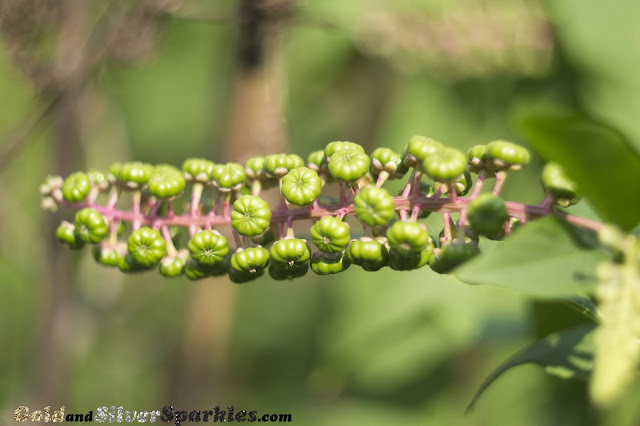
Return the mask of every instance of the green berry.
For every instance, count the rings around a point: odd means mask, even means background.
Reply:
[[[309,154],[307,160],[307,164],[309,168],[319,173],[324,172],[327,166],[327,161],[324,150],[316,150]]]
[[[79,234],[75,232],[75,226],[67,221],[63,221],[59,226],[56,231],[56,238],[63,244],[71,249],[76,250],[83,248],[84,244],[85,244]]]
[[[147,163],[137,162],[122,163],[119,173],[119,177],[125,184],[129,188],[136,189],[147,183],[152,175],[154,170],[153,165]]]
[[[403,163],[403,157],[399,154],[388,148],[378,148],[372,152],[371,156],[370,173],[375,176],[377,176],[383,171],[387,172],[390,178],[398,179],[404,176],[408,170],[407,166]]]
[[[464,170],[463,174],[459,176],[457,180],[451,184],[457,195],[466,195],[470,189],[473,183],[472,179],[471,174],[468,170]],[[444,185],[442,182],[435,182],[433,189],[437,190]]]
[[[445,246],[439,250],[436,254],[431,257],[429,261],[429,265],[434,272],[441,273],[447,273],[480,253],[477,245],[465,243],[463,244],[455,242]]]
[[[276,178],[280,178],[287,174],[290,171],[295,168],[304,166],[304,160],[297,155],[293,154],[289,155],[283,154],[276,154],[265,157],[263,171],[268,177]]]
[[[485,155],[486,162],[491,169],[498,170],[519,170],[529,162],[530,158],[530,154],[525,148],[509,142],[501,141],[493,141],[486,146]]]
[[[282,179],[281,191],[284,197],[291,203],[298,206],[305,206],[311,204],[320,194],[322,190],[322,182],[317,173],[317,172],[306,167],[299,167],[292,170],[286,175]]]
[[[213,184],[218,187],[221,192],[226,192],[239,189],[245,181],[246,177],[245,171],[242,165],[235,163],[227,163],[223,165],[219,163],[213,167],[211,175]]]
[[[309,268],[309,262],[301,264],[295,264],[291,266],[274,263],[271,264],[268,271],[272,279],[277,280],[292,280],[304,276],[308,272]]]
[[[503,200],[492,194],[486,193],[480,194],[477,198],[470,202],[467,215],[472,229],[476,234],[483,235],[492,238],[499,238],[504,229],[505,222],[509,219],[509,215]]]
[[[218,233],[208,230],[198,231],[188,242],[188,248],[191,254],[191,257],[204,265],[212,265],[221,261],[229,251],[229,247],[226,238]]]
[[[261,273],[269,264],[270,256],[269,251],[262,247],[252,247],[244,249],[238,251],[231,256],[230,265],[232,271],[254,274]]]
[[[387,230],[386,235],[391,249],[397,253],[402,254],[420,253],[429,245],[433,248],[429,235],[425,229],[420,224],[413,222],[407,222],[397,221]]]
[[[121,272],[129,274],[141,273],[145,271],[150,270],[153,266],[148,266],[141,264],[135,260],[135,258],[130,254],[132,253],[126,252],[120,259],[118,266]]]
[[[486,159],[486,145],[476,145],[471,147],[467,152],[468,169],[474,173],[478,173],[482,170],[487,169]]]
[[[255,156],[250,158],[245,161],[244,168],[247,179],[254,180],[262,178],[262,173],[264,165],[264,157],[260,156]]]
[[[418,253],[399,253],[393,250],[390,251],[389,256],[389,267],[394,270],[399,271],[405,271],[418,269],[427,264],[433,254],[433,245],[428,245],[425,249]]]
[[[313,272],[319,275],[326,275],[339,273],[345,271],[351,264],[344,253],[329,254],[322,252],[315,252],[311,258],[310,265]]]
[[[393,199],[386,189],[370,186],[361,190],[359,194],[354,197],[354,210],[358,218],[364,223],[371,226],[386,224],[393,216],[395,212]]]
[[[369,157],[362,151],[355,149],[342,149],[333,154],[329,162],[328,168],[329,172],[333,178],[339,181],[349,183],[358,181],[361,178],[368,172],[370,161]]]
[[[351,263],[361,266],[364,269],[368,271],[376,271],[387,265],[388,261],[388,250],[384,244],[377,240],[366,237],[361,237],[360,239],[352,240],[346,251],[346,256]]]
[[[575,203],[579,200],[578,189],[578,185],[567,176],[562,166],[559,163],[551,162],[546,164],[542,171],[541,182],[547,193],[551,194],[556,199],[558,204],[564,207]]]
[[[238,271],[231,269],[228,275],[230,281],[237,284],[241,284],[249,282],[254,280],[258,278],[264,274],[264,269],[260,269],[254,272],[242,271]]]
[[[322,251],[328,253],[335,253],[344,251],[348,245],[351,238],[348,225],[338,218],[330,216],[324,216],[310,228],[311,241]]]
[[[76,213],[75,219],[75,231],[84,242],[94,244],[103,240],[108,232],[108,226],[103,216],[96,210],[92,208],[85,208]]]
[[[123,243],[119,243],[118,246],[114,247],[101,244],[93,246],[93,255],[96,262],[100,263],[106,266],[111,266],[118,267],[122,259],[126,253],[126,245]]]
[[[284,238],[274,243],[271,248],[270,253],[272,261],[277,264],[291,267],[302,264],[308,263],[311,253],[308,245],[305,240],[294,238]]]
[[[176,168],[170,165],[157,165],[155,168],[153,173],[148,182],[149,191],[153,196],[164,199],[173,198],[182,193],[186,185],[185,179],[182,173]]]
[[[408,167],[414,167],[421,171],[423,162],[426,158],[438,150],[445,147],[441,143],[431,138],[428,138],[424,136],[418,135],[411,137],[408,143],[403,150],[403,162]]]
[[[344,141],[334,141],[326,145],[324,152],[326,160],[329,161],[333,155],[339,151],[344,150],[355,150],[365,153],[364,148],[360,145],[352,142]]]
[[[159,270],[160,274],[166,277],[176,277],[182,275],[185,271],[185,264],[188,259],[189,255],[187,250],[182,249],[174,255],[170,255],[166,256],[160,261]]]
[[[152,266],[159,262],[166,254],[166,242],[159,231],[148,227],[143,227],[134,231],[129,236],[127,247],[129,252],[135,261],[141,265],[148,267]]]
[[[63,197],[66,201],[74,203],[84,200],[91,190],[91,181],[89,176],[82,172],[77,172],[70,175],[65,179],[61,189]]]
[[[459,151],[452,148],[442,148],[427,156],[423,162],[423,168],[426,174],[431,177],[434,181],[447,182],[455,181],[463,174],[466,169],[466,157]]]
[[[270,227],[271,213],[268,203],[264,200],[257,196],[244,195],[235,201],[231,213],[231,222],[232,226],[239,234],[250,237],[254,237],[260,235]]]
[[[182,169],[185,179],[189,182],[196,182],[204,184],[208,183],[215,164],[207,159],[199,158],[188,158],[183,162]]]
[[[189,280],[198,280],[203,279],[211,275],[211,266],[202,264],[197,261],[193,259],[189,258],[185,263],[184,272]]]
[[[113,183],[118,182],[116,181],[121,181],[121,172],[123,164],[119,162],[115,162],[117,163],[114,163],[110,166],[108,176],[108,180]]]

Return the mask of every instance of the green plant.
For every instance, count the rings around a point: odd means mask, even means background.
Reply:
[[[604,347],[614,340],[630,346],[617,371],[612,373],[596,361],[594,377],[594,399],[606,405],[617,397],[640,354],[628,341],[638,335],[626,322],[617,308],[623,304],[639,305],[632,289],[640,276],[640,258],[637,240],[599,222],[570,214],[561,209],[579,201],[578,186],[570,176],[582,176],[571,168],[572,161],[547,164],[541,178],[548,197],[535,206],[500,199],[507,174],[520,170],[531,160],[528,150],[503,140],[474,146],[465,154],[427,137],[413,136],[401,154],[386,148],[377,148],[370,158],[359,145],[349,142],[333,142],[309,155],[306,168],[300,156],[282,154],[251,158],[244,164],[217,164],[205,159],[187,159],[180,171],[169,165],[154,166],[139,162],[114,164],[108,174],[76,172],[65,179],[51,175],[42,186],[45,207],[79,209],[74,225],[64,221],[55,234],[62,243],[76,250],[85,243],[94,244],[95,259],[103,265],[119,267],[124,273],[152,270],[158,265],[161,274],[170,278],[184,274],[191,280],[227,274],[233,283],[246,283],[263,275],[266,270],[276,280],[292,279],[305,275],[309,269],[319,275],[341,273],[353,264],[372,272],[387,266],[401,272],[429,265],[436,273],[453,273],[459,280],[473,284],[498,284],[552,297],[581,295],[581,302],[567,301],[577,307],[594,291],[603,304],[602,314],[617,327],[615,333],[606,327],[599,328],[596,350],[601,360],[612,356]],[[615,262],[600,271],[600,285],[572,261],[591,259],[596,263],[604,260],[603,247],[610,247]],[[575,351],[575,345],[561,346],[551,357],[529,357],[512,364],[537,361],[557,373],[552,364]],[[532,259],[557,274],[551,282],[536,286],[529,282],[536,276],[527,260]],[[399,195],[393,197],[383,185],[412,171]],[[293,222],[311,220],[309,235],[316,251],[294,229]],[[442,216],[442,233],[435,239],[434,227],[422,219],[433,212]],[[271,188],[277,188],[281,201],[274,209],[260,195]],[[188,250],[176,248],[173,226],[188,234]],[[340,195],[337,201],[323,202],[321,196],[325,186],[337,186]],[[126,247],[119,238],[119,228],[126,221],[132,228]],[[608,220],[628,230],[634,220],[604,215]],[[536,123],[533,140],[551,139],[542,131],[548,123]],[[565,363],[563,374],[576,377],[581,366]],[[484,240],[480,236],[504,242],[484,252]],[[182,212],[173,210],[184,193],[189,197]],[[488,178],[496,180],[490,193],[482,191]],[[131,209],[118,208],[127,194],[131,200]],[[535,146],[555,153],[553,146],[542,141]],[[595,331],[593,327],[582,329],[582,338]],[[600,318],[589,309],[590,320]],[[602,244],[592,237],[599,233]],[[473,183],[471,172],[479,175]],[[567,171],[560,164],[570,165]]]

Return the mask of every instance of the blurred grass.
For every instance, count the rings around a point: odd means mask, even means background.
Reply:
[[[232,299],[208,300],[212,317],[231,314],[227,340],[211,343],[225,355],[212,361],[199,380],[207,386],[186,397],[181,377],[189,369],[186,330],[192,294],[206,286],[232,286],[223,279],[194,283],[183,278],[169,281],[154,274],[127,277],[93,263],[89,252],[65,252],[75,268],[76,282],[64,300],[62,328],[57,329],[65,375],[53,401],[38,401],[38,358],[42,345],[48,291],[45,248],[54,235],[39,207],[38,185],[48,173],[55,173],[50,132],[42,132],[0,172],[0,224],[0,282],[2,286],[0,334],[0,424],[19,406],[66,405],[69,411],[86,411],[99,406],[124,405],[125,409],[152,410],[171,404],[188,410],[228,404],[264,412],[292,413],[295,424],[382,425],[397,424],[534,425],[587,424],[583,386],[568,387],[533,367],[521,367],[500,379],[481,399],[472,412],[465,416],[464,409],[483,378],[503,359],[533,339],[536,324],[528,300],[502,289],[464,286],[451,277],[435,275],[427,268],[408,273],[387,270],[371,274],[354,267],[338,276],[320,278],[312,275],[292,282],[275,282],[267,277],[235,289]],[[448,80],[430,65],[405,73],[386,59],[363,51],[353,36],[367,2],[317,1],[302,2],[298,10],[303,19],[286,31],[288,103],[286,113],[292,151],[304,155],[336,139],[354,140],[368,147],[388,146],[400,151],[412,134],[426,134],[461,149],[496,138],[525,142],[512,125],[513,112],[524,106],[541,102],[572,104],[582,91],[615,89],[605,72],[590,75],[585,87],[577,77],[589,71],[594,62],[568,61],[593,55],[591,39],[574,36],[579,19],[559,19],[575,13],[597,12],[590,3],[564,1],[550,11],[558,14],[560,47],[553,66],[541,77],[496,74],[489,77]],[[85,112],[93,126],[85,134],[84,165],[105,168],[113,161],[133,159],[180,164],[185,157],[204,156],[214,159],[224,145],[234,64],[236,25],[167,18],[157,50],[139,64],[128,68],[106,63],[97,75],[94,108]],[[15,131],[21,119],[38,105],[29,82],[0,49],[0,88],[4,107],[0,112],[0,135]],[[542,162],[535,154],[530,168],[509,178],[504,196],[517,201],[535,203],[543,197],[537,178]],[[420,12],[464,11],[468,1],[374,2],[376,6]],[[615,50],[620,44],[616,19],[596,25],[604,47]],[[611,73],[627,64],[621,56],[596,64]],[[620,112],[615,103],[593,103],[603,115],[617,116]],[[631,400],[621,412],[632,413],[613,424],[631,424],[636,414]],[[635,116],[639,109],[629,102],[626,113]],[[639,92],[624,85],[630,98]]]

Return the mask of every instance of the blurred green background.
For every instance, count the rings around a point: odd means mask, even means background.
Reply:
[[[401,150],[410,136],[421,133],[462,149],[498,138],[526,144],[518,130],[518,117],[534,109],[573,108],[611,122],[637,142],[640,138],[640,5],[637,1],[553,0],[305,0],[171,0],[134,2],[1,0],[0,91],[4,107],[0,111],[0,285],[0,424],[13,424],[13,411],[21,404],[34,409],[65,404],[68,412],[86,412],[100,406],[121,405],[130,410],[154,410],[169,405],[188,410],[230,405],[263,413],[291,413],[294,424],[315,425],[580,425],[600,423],[587,406],[585,385],[551,378],[536,366],[523,366],[497,380],[468,415],[463,410],[486,375],[504,359],[534,339],[579,320],[567,307],[534,301],[504,289],[470,286],[428,270],[367,273],[354,266],[341,275],[277,282],[265,277],[241,287],[221,278],[195,282],[165,279],[156,274],[127,276],[92,262],[90,250],[70,253],[53,241],[56,224],[72,212],[42,212],[37,187],[49,173],[67,174],[77,169],[106,168],[113,162],[132,159],[180,165],[187,156],[243,161],[250,155],[291,151],[303,156],[333,140],[353,140],[371,151],[379,145]],[[545,196],[537,183],[542,160],[534,154],[531,167],[509,178],[504,198],[535,204]],[[627,404],[609,420],[613,424],[639,424],[634,404]],[[582,215],[592,215],[587,205],[576,209]]]

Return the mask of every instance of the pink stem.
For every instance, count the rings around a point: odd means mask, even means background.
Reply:
[[[469,198],[475,198],[479,195],[485,179],[485,175],[482,171],[480,173],[473,189],[470,195],[469,194]]]
[[[505,181],[507,175],[505,171],[500,171],[496,173],[496,181],[493,190],[493,194],[497,196],[499,195],[501,191]]]
[[[451,233],[450,214],[448,213],[444,213],[442,214],[443,218],[444,230],[444,234],[445,244],[448,244],[452,239]]]

